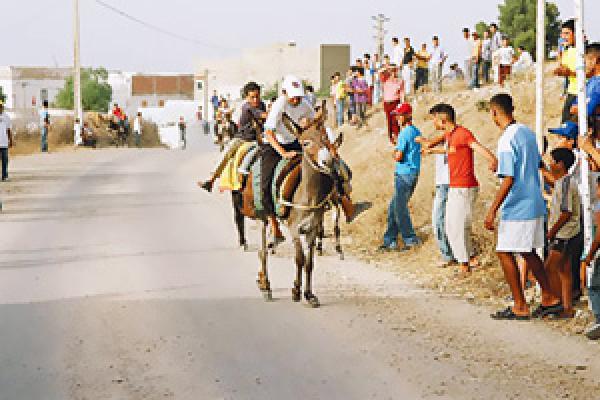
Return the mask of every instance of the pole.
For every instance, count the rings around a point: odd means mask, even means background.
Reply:
[[[384,46],[385,48],[385,33],[386,35],[385,27],[385,23],[390,21],[390,18],[388,18],[383,14],[379,14],[375,16],[370,17],[377,23],[373,28],[375,29],[376,33],[374,37],[376,41],[376,52],[379,54],[380,60],[383,56],[385,51]]]
[[[83,126],[83,115],[81,95],[81,75],[80,52],[80,25],[79,4],[79,0],[74,0],[74,119],[79,119],[81,125]],[[79,132],[74,132],[74,144],[77,145],[80,139]]]
[[[546,46],[545,35],[545,0],[538,0],[537,8],[536,45],[536,135],[538,146],[541,154],[543,151],[544,125],[544,66]]]
[[[584,0],[575,0],[576,30],[576,36],[577,62],[576,66],[578,99],[578,118],[579,132],[580,136],[585,136],[588,131],[588,127],[586,89],[585,53],[584,30]],[[586,157],[582,157],[580,170],[582,183],[581,188],[581,193],[584,216],[584,252],[587,253],[590,249],[593,238],[593,228],[591,202],[591,195],[590,174],[588,162]],[[591,275],[593,268],[593,264],[588,271],[588,287],[591,283]]]

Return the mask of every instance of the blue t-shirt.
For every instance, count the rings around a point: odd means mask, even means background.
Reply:
[[[600,76],[594,76],[587,81],[586,85],[587,107],[587,115],[590,116],[594,114],[598,106],[600,106]],[[573,104],[578,104],[578,100],[577,98]]]
[[[513,185],[502,205],[501,220],[529,220],[543,217],[546,212],[540,182],[539,169],[541,158],[538,148],[535,134],[525,125],[515,123],[506,128],[498,143],[498,177],[514,177]]]
[[[421,135],[420,131],[412,125],[408,125],[399,132],[397,143],[396,150],[402,152],[403,156],[402,161],[396,163],[396,174],[402,175],[413,174],[418,174],[420,170],[421,158],[421,145],[415,142],[415,138]]]
[[[218,96],[214,95],[215,96],[212,96],[211,100],[212,106],[216,108],[219,107],[220,101]]]

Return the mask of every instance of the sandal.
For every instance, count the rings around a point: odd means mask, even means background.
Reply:
[[[509,320],[526,321],[530,319],[529,315],[524,316],[515,314],[512,309],[512,307],[507,307],[506,309],[502,310],[490,315],[491,318],[497,320]]]
[[[565,310],[564,309],[561,303],[558,303],[558,304],[550,306],[546,306],[540,305],[533,311],[532,316],[532,317],[537,319],[546,317],[546,316],[559,314],[563,312]]]

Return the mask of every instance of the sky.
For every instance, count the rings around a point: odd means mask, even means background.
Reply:
[[[458,57],[462,26],[473,27],[480,19],[488,22],[497,21],[499,0],[382,0],[367,2],[359,2],[344,0],[260,0],[256,1],[238,0],[218,1],[210,0],[101,0],[139,19],[181,36],[192,39],[194,43],[174,38],[130,21],[104,8],[94,0],[80,0],[81,16],[81,56],[83,65],[137,72],[195,72],[203,60],[235,56],[242,49],[262,46],[277,42],[295,41],[300,46],[315,46],[321,43],[349,43],[355,55],[374,51],[372,15],[383,13],[391,19],[387,26],[387,46],[392,36],[410,36],[417,45],[425,41],[430,44],[431,35],[438,35],[452,62],[454,53]],[[2,0],[4,49],[0,63],[7,65],[58,66],[72,65],[73,53],[73,0]],[[585,0],[586,29],[591,41],[600,40],[600,0]],[[563,20],[574,15],[573,0],[555,0]]]

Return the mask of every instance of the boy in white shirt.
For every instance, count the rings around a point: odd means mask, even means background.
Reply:
[[[509,39],[505,37],[502,41],[502,47],[496,51],[495,56],[497,57],[499,66],[499,84],[503,85],[507,77],[511,75],[512,70],[512,66],[514,62],[514,58],[515,54],[514,49],[509,44]]]

